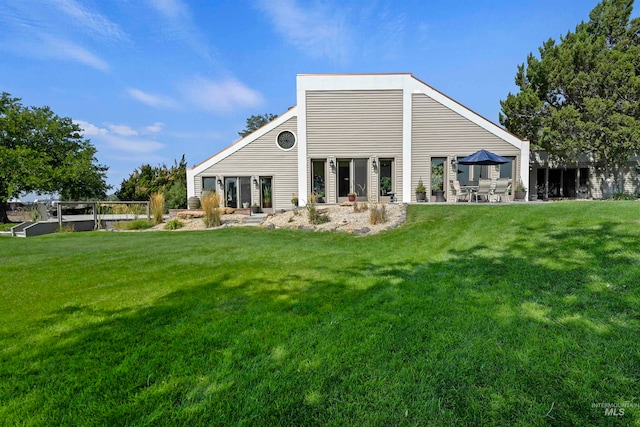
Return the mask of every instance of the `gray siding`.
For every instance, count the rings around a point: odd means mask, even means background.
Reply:
[[[312,159],[371,158],[372,157],[395,159],[395,180],[399,198],[401,198],[402,152],[403,100],[402,90],[342,90],[340,91],[310,91],[306,92],[307,146],[308,163]],[[335,174],[330,171],[327,181],[327,194],[329,203],[336,201],[336,189]],[[369,178],[368,193],[377,192],[377,175],[369,163]]]
[[[276,137],[281,131],[288,130],[292,132],[297,136],[297,118],[294,117],[227,157],[195,176],[195,195],[200,196],[202,188],[202,177],[207,176],[229,177],[238,176],[251,176],[252,178],[260,176],[273,176],[272,205],[274,209],[290,209],[292,193],[297,193],[297,167],[298,141],[293,149],[286,151],[281,150],[276,143]],[[252,203],[259,203],[259,190],[252,184]]]
[[[431,192],[430,177],[430,166],[432,157],[445,157],[449,160],[455,157],[463,157],[483,148],[503,156],[516,156],[516,168],[520,160],[520,152],[517,148],[424,94],[412,94],[412,173],[411,182],[412,193],[411,200],[415,201],[415,189],[421,177],[427,190],[427,195]],[[448,182],[454,174],[453,168],[448,160],[445,175],[445,189],[448,190]]]

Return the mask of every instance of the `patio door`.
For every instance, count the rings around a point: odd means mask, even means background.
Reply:
[[[225,177],[224,182],[224,192],[225,196],[224,205],[235,209],[242,207],[246,204],[248,207],[251,203],[251,188],[250,177]]]
[[[343,159],[337,161],[337,186],[338,202],[340,203],[348,200],[348,194],[352,192],[357,193],[357,200],[367,200],[368,182],[368,159]]]

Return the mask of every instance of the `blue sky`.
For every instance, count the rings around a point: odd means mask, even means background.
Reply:
[[[517,67],[549,37],[557,39],[585,19],[597,2],[573,0],[472,1],[422,0],[418,1],[278,0],[232,1],[208,0],[1,0],[0,5],[0,89],[22,99],[23,105],[50,106],[57,114],[75,119],[98,150],[98,161],[109,166],[108,182],[117,188],[123,179],[143,163],[171,163],[185,154],[190,167],[197,164],[235,141],[250,115],[267,113],[280,114],[295,104],[295,77],[301,73],[353,73],[408,72],[497,124],[501,100],[516,89],[513,82]]]

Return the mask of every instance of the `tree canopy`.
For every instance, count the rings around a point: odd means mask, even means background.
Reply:
[[[278,117],[279,116],[267,113],[263,115],[253,115],[246,119],[246,125],[245,129],[237,133],[242,137],[244,137],[258,129]]]
[[[500,121],[508,130],[531,141],[534,147],[547,151],[558,160],[576,161],[582,153],[603,167],[608,175],[618,175],[621,167],[635,154],[640,153],[640,18],[630,19],[634,0],[604,0],[591,11],[588,22],[579,23],[574,32],[569,32],[558,42],[550,38],[539,49],[539,58],[530,53],[525,64],[519,66],[514,80],[520,91],[516,94],[509,93],[506,100],[501,101],[502,111]]]
[[[122,181],[120,188],[115,194],[119,200],[127,200],[144,201],[149,200],[152,193],[163,193],[165,198],[165,205],[169,208],[185,208],[187,203],[187,196],[186,173],[187,165],[184,154],[179,162],[174,160],[174,165],[169,167],[165,164],[159,165],[154,167],[148,164],[144,164],[134,170],[128,178]]]
[[[58,117],[49,107],[23,107],[19,98],[14,98],[4,91],[0,96],[0,223],[7,223],[6,204],[9,199],[26,192],[58,192],[63,200],[96,199],[104,198],[109,187],[106,183],[107,167],[97,163],[95,147],[82,136],[80,127],[69,118]]]

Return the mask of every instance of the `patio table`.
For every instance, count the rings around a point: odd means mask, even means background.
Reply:
[[[471,202],[473,194],[474,193],[478,191],[479,186],[477,185],[463,185],[465,186],[461,186],[462,191],[463,190],[466,190],[469,195],[469,202]]]

